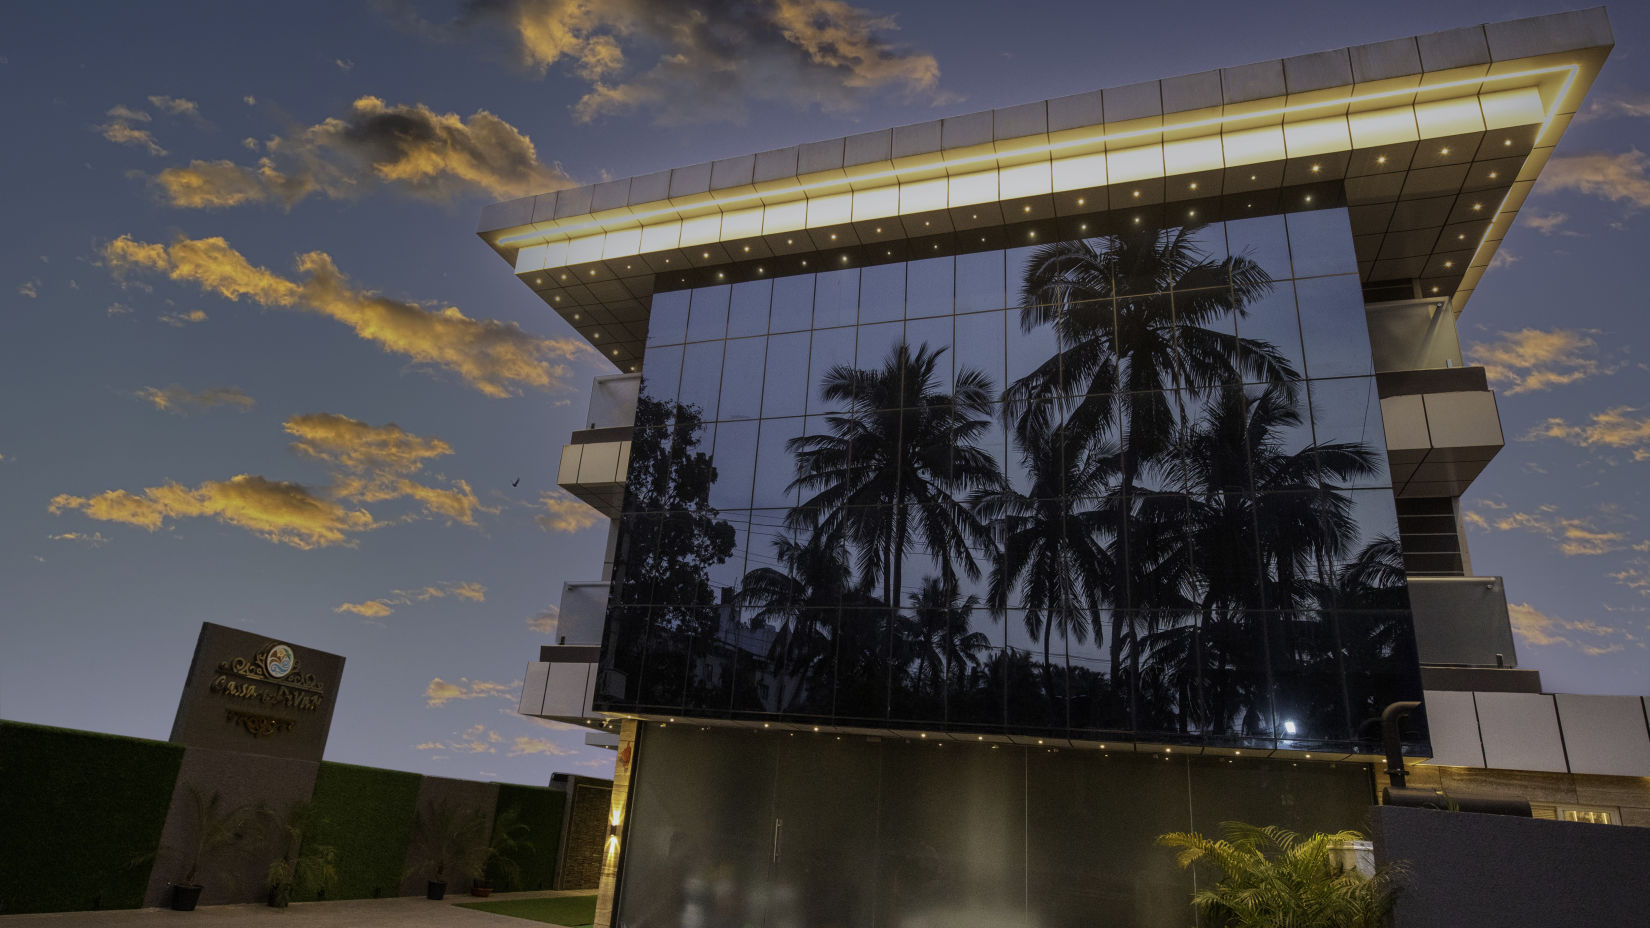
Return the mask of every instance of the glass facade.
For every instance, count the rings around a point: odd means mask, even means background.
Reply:
[[[1266,823],[1304,834],[1364,828],[1373,792],[1372,769],[1365,764],[1324,764],[1028,748],[818,735],[651,725],[644,728],[632,785],[618,908],[626,924],[654,926],[1026,926],[1080,928],[1096,925],[1183,926],[1193,923],[1194,874],[1176,867],[1175,850],[1155,844],[1161,834],[1189,830],[1216,836],[1223,821]]]
[[[1120,216],[1105,235],[1003,248],[1013,230],[982,232],[982,251],[848,266],[654,293],[597,709],[912,730],[1002,731],[1076,738],[1306,747],[1370,742],[1381,706],[1420,691],[1377,393],[1347,212],[1340,208],[1150,229]]]

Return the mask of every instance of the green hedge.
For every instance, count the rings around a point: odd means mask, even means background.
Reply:
[[[312,799],[317,823],[307,840],[336,848],[339,883],[326,896],[331,899],[394,897],[399,894],[421,781],[421,775],[328,762],[321,762]]]
[[[182,745],[6,721],[0,723],[0,828],[6,836],[0,843],[0,914],[140,907],[184,753]]]
[[[566,797],[566,793],[560,790],[500,783],[495,816],[512,808],[519,809],[520,821],[528,827],[525,839],[532,849],[511,856],[520,870],[520,886],[502,881],[495,886],[497,892],[552,889],[554,879]]]

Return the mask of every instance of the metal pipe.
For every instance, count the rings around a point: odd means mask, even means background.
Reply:
[[[1400,727],[1402,720],[1415,710],[1421,708],[1422,703],[1418,701],[1402,701],[1389,704],[1381,714],[1382,739],[1387,762],[1386,772],[1391,786],[1400,789],[1405,788],[1407,780],[1401,749]]]

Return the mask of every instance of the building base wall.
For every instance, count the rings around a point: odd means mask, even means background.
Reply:
[[[931,740],[909,741],[860,736],[739,730],[652,723],[637,740],[615,924],[682,927],[715,921],[776,926],[817,924],[1084,927],[1099,923],[1180,927],[1190,922],[1194,875],[1175,866],[1175,852],[1154,842],[1164,832],[1193,830],[1215,835],[1225,820],[1281,825],[1299,832],[1366,829],[1374,778],[1366,765],[1038,748]]]
[[[1404,861],[1408,871],[1394,914],[1393,928],[1547,928],[1585,928],[1643,924],[1650,909],[1650,881],[1645,880],[1645,862],[1650,859],[1650,830],[1394,807],[1374,809],[1376,864]]]

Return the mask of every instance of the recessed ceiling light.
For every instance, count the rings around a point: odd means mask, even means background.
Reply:
[[[1447,269],[1453,267],[1453,261],[1446,261],[1443,266]]]
[[[1431,288],[1431,292],[1435,293],[1439,292],[1440,288],[1438,286],[1434,286]]]
[[[1138,198],[1140,194],[1141,193],[1137,190],[1136,190],[1132,192],[1132,196]]]
[[[1250,179],[1253,181],[1257,180],[1257,175],[1252,174]]]
[[[1444,147],[1440,149],[1440,154],[1446,156],[1450,153],[1450,149],[1448,147]]]
[[[1458,235],[1458,239],[1463,241],[1466,237],[1464,233],[1459,233]]]
[[[1198,186],[1197,182],[1191,182],[1189,185],[1189,189],[1194,190],[1198,189]]]
[[[541,278],[535,278],[534,283],[537,284],[543,283]]]
[[[748,245],[743,247],[743,251],[748,253],[750,250],[750,245],[749,247]]]
[[[575,313],[573,317],[575,320],[579,320],[581,317],[580,313]]]
[[[708,256],[708,252],[704,252],[702,255],[703,258],[708,259],[709,255]]]
[[[619,350],[615,348],[612,352],[613,356],[617,356],[619,354]]]
[[[1197,211],[1193,210],[1189,210],[1188,216],[1195,217]]]
[[[1511,146],[1514,142],[1509,138],[1504,140],[1504,146]]]
[[[923,226],[928,227],[931,223],[929,221],[925,221]]]
[[[874,232],[880,234],[883,230],[879,227],[877,227]]]
[[[565,280],[567,279],[567,275],[564,273],[560,275],[560,279]]]
[[[807,266],[807,262],[805,259],[801,261],[801,265],[803,266]]]
[[[1035,238],[1037,233],[1034,231],[1029,232],[1029,237],[1034,239]]]
[[[1309,194],[1305,196],[1305,202],[1311,202],[1313,197]]]
[[[1081,206],[1085,205],[1085,199],[1080,197],[1077,201],[1077,206]]]
[[[1498,172],[1491,171],[1488,175],[1490,179],[1496,179],[1498,176]]]
[[[1086,231],[1087,227],[1086,223],[1080,225],[1080,231]]]
[[[1475,211],[1481,210],[1482,204],[1480,203],[1475,203],[1471,208]]]
[[[558,295],[554,297],[554,300],[559,302],[561,298],[559,295]]]
[[[1311,166],[1311,170],[1314,174],[1320,171],[1320,165],[1315,164]]]
[[[1378,164],[1382,164],[1386,163],[1387,159],[1386,155],[1378,156],[1377,161]]]
[[[830,239],[834,241],[837,237],[836,233],[831,233],[830,235]]]
[[[1141,222],[1141,218],[1137,216],[1133,218],[1133,222],[1137,224]]]

